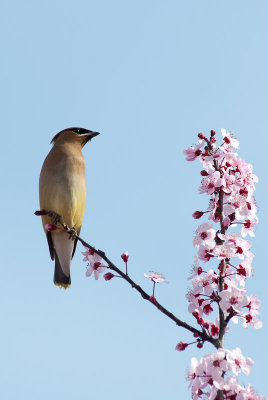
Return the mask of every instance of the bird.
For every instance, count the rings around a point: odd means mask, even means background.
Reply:
[[[53,146],[44,161],[41,169],[39,181],[39,194],[40,210],[45,210],[51,214],[42,215],[42,223],[47,239],[51,260],[55,259],[54,280],[54,284],[59,287],[65,289],[69,288],[71,284],[70,265],[76,249],[77,241],[76,237],[73,241],[68,233],[61,229],[56,229],[51,231],[46,229],[46,225],[52,223],[51,216],[52,214],[56,223],[60,221],[72,229],[79,235],[81,229],[84,213],[86,201],[86,188],[85,161],[82,153],[82,149],[86,143],[100,133],[79,127],[71,127],[61,131],[54,136],[51,142]]]

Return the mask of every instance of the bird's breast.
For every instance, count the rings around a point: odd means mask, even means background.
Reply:
[[[63,151],[59,152],[59,153],[51,151],[44,162],[40,176],[39,188],[40,194],[40,208],[58,213],[62,218],[63,222],[67,224],[70,227],[74,227],[77,229],[81,227],[85,208],[86,196],[86,188],[85,165],[84,159],[81,152],[77,155],[72,153],[70,154]],[[44,215],[43,224],[51,223],[50,218]]]

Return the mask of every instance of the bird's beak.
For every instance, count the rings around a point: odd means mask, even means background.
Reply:
[[[90,132],[88,135],[90,139],[90,140],[94,137],[100,134],[99,132]]]
[[[82,143],[82,146],[84,146],[89,140],[90,142],[92,138],[100,134],[99,132],[89,132],[83,135],[80,136],[85,136],[85,138]]]

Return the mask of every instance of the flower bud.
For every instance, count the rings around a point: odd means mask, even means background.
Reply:
[[[216,134],[215,130],[211,130],[210,134],[212,137],[216,135]]]
[[[237,269],[237,273],[238,275],[246,277],[247,273],[246,274],[246,270],[240,263],[239,266]]]
[[[176,345],[175,350],[180,351],[184,351],[188,345],[187,343],[183,343],[182,341],[180,342]]]
[[[228,145],[232,142],[230,140],[226,135],[223,139],[224,142]]]
[[[192,215],[192,216],[194,219],[198,219],[202,217],[204,213],[204,212],[199,211],[195,211]]]
[[[129,256],[128,252],[126,252],[122,254],[121,257],[125,263],[127,263]]]
[[[202,177],[203,176],[208,176],[209,175],[207,171],[203,170],[202,169],[200,173]]]
[[[53,231],[58,229],[55,225],[51,224],[46,224],[45,227],[46,230],[49,231]]]
[[[38,211],[40,210],[34,212],[34,214],[38,216],[45,215],[49,214],[48,213],[48,212],[44,210],[42,210]]]
[[[198,138],[203,139],[205,139],[205,137],[202,133],[198,133]]]
[[[115,275],[110,272],[106,273],[103,275],[103,276],[106,281],[108,281],[112,279]]]
[[[213,309],[210,304],[208,304],[204,306],[203,309],[204,313],[207,315],[209,315],[213,310]]]
[[[211,143],[215,143],[216,142],[216,138],[215,137],[211,137],[210,140]]]
[[[212,324],[211,327],[211,335],[213,336],[217,336],[219,333],[219,329],[216,325]]]

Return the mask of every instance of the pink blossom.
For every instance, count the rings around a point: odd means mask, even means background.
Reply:
[[[236,209],[235,209],[234,205],[230,204],[226,204],[228,205],[224,205],[223,210],[224,215],[227,216],[231,216],[229,215],[234,214]]]
[[[217,223],[220,221],[219,207],[218,202],[218,194],[217,194],[214,196],[216,197],[209,200],[209,211],[211,211],[210,216],[209,214],[209,219],[212,220]]]
[[[251,191],[255,190],[254,183],[258,182],[258,180],[257,176],[253,173],[253,169],[251,164],[246,163],[243,159],[239,158],[237,158],[236,163],[236,169],[240,174],[240,180],[241,186],[245,186]]]
[[[194,259],[195,263],[192,268],[191,273],[192,271],[192,274],[189,278],[188,276],[188,280],[191,280],[197,276],[202,274],[202,272],[204,272],[202,268],[199,264],[198,258],[195,255]]]
[[[249,384],[247,388],[237,385],[237,389],[235,391],[237,394],[236,400],[267,400],[267,397],[258,395],[257,394],[254,390],[252,386],[250,385]]]
[[[229,241],[225,241],[222,245],[217,245],[213,250],[213,255],[219,259],[220,260],[222,260],[226,258],[232,258],[234,257],[236,253],[236,249],[234,243],[233,243]]]
[[[208,195],[212,195],[218,187],[219,188],[222,184],[222,180],[219,171],[214,171],[216,172],[213,172],[208,176],[202,179],[201,183],[201,187],[199,188],[199,192],[202,193],[207,193]]]
[[[246,330],[247,329],[249,325],[256,329],[258,329],[262,328],[263,325],[261,320],[260,320],[254,316],[253,316],[249,313],[241,316],[241,318],[243,322],[243,326]]]
[[[249,309],[248,313],[242,315],[241,318],[243,322],[243,327],[246,328],[250,325],[256,329],[260,329],[262,326],[262,321],[261,321],[255,317],[260,313],[259,310],[261,303],[257,296],[254,295],[249,297],[249,304],[247,305],[248,311]]]
[[[206,373],[206,375],[211,375],[213,381],[213,385],[218,389],[224,389],[225,383],[223,376],[224,371],[225,373],[229,368],[228,363],[225,359],[225,351],[222,349],[218,349],[216,353],[217,354],[210,354],[203,357],[203,363]]]
[[[202,373],[202,371],[199,367],[199,363],[197,359],[194,356],[191,360],[191,362],[188,374],[187,380],[190,381],[189,386],[189,387],[193,385],[193,384],[196,380],[197,377],[198,379],[198,375]]]
[[[184,150],[184,154],[186,155],[186,160],[189,161],[193,161],[198,157],[200,156],[202,152],[201,150],[202,146],[203,148],[204,142],[203,140],[199,140],[197,145],[189,147]]]
[[[236,179],[234,175],[230,175],[229,171],[227,172],[226,172],[222,175],[222,179],[223,191],[228,194],[232,193],[233,189],[233,184],[235,183]]]
[[[89,261],[91,256],[95,255],[94,254],[94,250],[91,249],[87,247],[85,247],[85,251],[81,253],[85,256],[84,257],[83,261]]]
[[[186,298],[190,304],[189,303],[188,309],[189,313],[198,312],[198,314],[202,315],[203,311],[200,305],[198,300],[199,296],[198,297],[199,292],[202,292],[202,289],[198,287],[198,289],[196,295],[194,289],[190,290],[186,293]]]
[[[144,273],[144,277],[152,280],[153,282],[158,283],[162,282],[167,283],[168,283],[165,279],[163,275],[163,274],[157,272],[151,271],[149,271],[149,274]]]
[[[88,254],[87,259],[89,262],[89,267],[86,272],[86,276],[89,277],[90,277],[94,271],[94,274],[95,280],[98,280],[100,273],[104,272],[106,269],[106,265],[105,267],[102,263],[102,259],[98,254],[94,252],[94,254]]]
[[[207,262],[214,256],[213,253],[213,249],[209,249],[202,245],[201,244],[198,253],[198,258],[203,261]]]
[[[261,304],[261,303],[257,296],[255,295],[253,295],[249,297],[250,303],[249,301],[248,307],[251,314],[254,315],[254,316],[259,314],[260,312],[258,310]]]
[[[212,302],[206,297],[209,296],[213,299],[214,293],[218,287],[218,280],[217,275],[212,269],[205,273],[204,270],[202,275],[197,275],[195,279],[192,279],[192,284],[193,288],[187,292],[186,297],[189,303],[188,310],[191,313],[195,313],[197,312],[200,317],[203,315],[203,312],[209,314],[211,310],[209,304]],[[205,297],[206,298],[202,297],[204,292]]]
[[[244,237],[248,234],[252,237],[256,236],[255,235],[253,231],[255,227],[255,226],[258,222],[257,218],[252,220],[248,219],[246,220],[245,220],[242,227],[241,232],[242,237]]]
[[[218,277],[216,273],[211,268],[207,273],[202,276],[198,277],[196,280],[197,280],[202,284],[204,292],[207,295],[212,295],[213,291],[217,289],[218,287]]]
[[[198,247],[202,244],[206,247],[210,249],[211,249],[215,246],[215,242],[214,241],[216,232],[213,228],[212,224],[208,223],[204,223],[197,228],[195,232],[196,234],[193,240],[193,243],[194,247]]]
[[[242,220],[248,216],[249,214],[249,210],[247,204],[247,199],[243,196],[239,194],[237,194],[234,199],[233,198],[232,204],[235,208],[235,213],[237,221],[238,220]]]
[[[233,240],[235,244],[236,248],[236,256],[242,260],[244,260],[245,256],[250,258],[251,260],[253,257],[252,252],[251,254],[249,250],[251,247],[251,243],[248,241],[241,238],[240,236],[236,235],[232,235],[229,240]]]
[[[236,277],[239,282],[241,286],[245,286],[245,281],[246,277],[251,277],[253,272],[253,268],[251,264],[251,258],[246,258],[248,259],[243,260],[243,262],[238,265],[236,271]]]
[[[238,375],[241,371],[245,373],[247,375],[249,375],[251,371],[250,369],[253,364],[253,360],[251,358],[247,358],[242,355],[240,348],[236,348],[235,350],[231,351],[227,351],[227,355],[226,356],[231,368],[235,375]]]
[[[223,137],[223,141],[225,146],[227,147],[231,146],[230,147],[237,149],[239,148],[239,143],[237,139],[235,139],[231,133],[232,132],[228,132],[224,129],[221,129],[221,133]]]
[[[226,312],[232,307],[233,310],[238,313],[242,313],[244,307],[248,305],[250,301],[249,297],[244,295],[245,291],[245,289],[239,289],[235,287],[231,287],[226,290],[221,291],[220,294],[221,299],[219,303],[220,306],[222,310]]]

